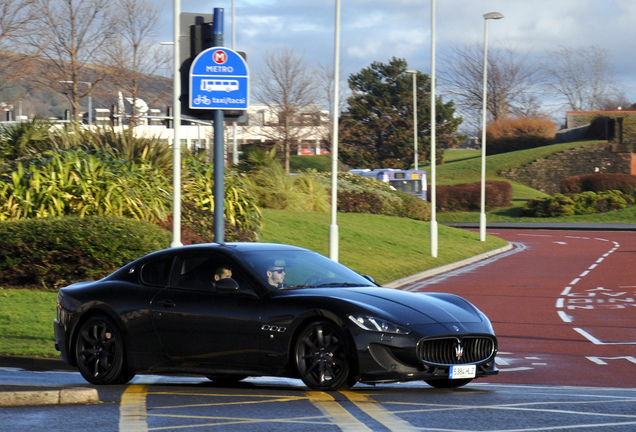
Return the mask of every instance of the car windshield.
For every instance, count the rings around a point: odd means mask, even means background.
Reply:
[[[323,287],[345,287],[376,286],[373,282],[348,268],[315,252],[305,251],[262,250],[256,251],[243,252],[240,258],[255,277],[262,281],[265,286],[273,290],[280,289],[293,289]]]

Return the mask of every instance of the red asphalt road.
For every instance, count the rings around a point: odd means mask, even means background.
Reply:
[[[488,378],[483,382],[525,384],[566,385],[636,388],[636,232],[596,232],[493,229],[487,233],[520,245],[517,253],[508,253],[448,276],[436,277],[400,287],[412,291],[437,291],[455,293],[471,301],[491,319],[499,342],[498,366],[501,371],[497,377]]]

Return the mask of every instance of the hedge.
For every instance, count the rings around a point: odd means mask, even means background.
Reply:
[[[479,211],[481,208],[481,182],[467,184],[444,185],[436,187],[436,205],[438,210],[443,211]],[[513,194],[512,186],[507,181],[486,181],[485,190],[485,206],[487,211],[499,208],[511,206]]]
[[[86,218],[70,217],[42,218],[0,222],[0,284],[5,285],[53,288],[79,281],[98,279],[105,276],[125,264],[150,252],[169,247],[172,237],[171,233],[151,223],[115,216],[91,216]]]

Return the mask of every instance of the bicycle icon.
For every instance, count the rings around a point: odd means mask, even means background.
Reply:
[[[211,101],[207,96],[203,95],[198,95],[198,97],[193,100],[193,104],[198,105],[204,104],[205,105],[210,105],[211,103]]]

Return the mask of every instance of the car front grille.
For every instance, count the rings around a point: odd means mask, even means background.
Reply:
[[[418,355],[421,361],[427,364],[442,365],[465,364],[477,363],[482,362],[490,358],[496,352],[496,341],[493,337],[485,336],[465,336],[461,337],[452,337],[429,339],[424,339],[419,342],[418,347]]]

